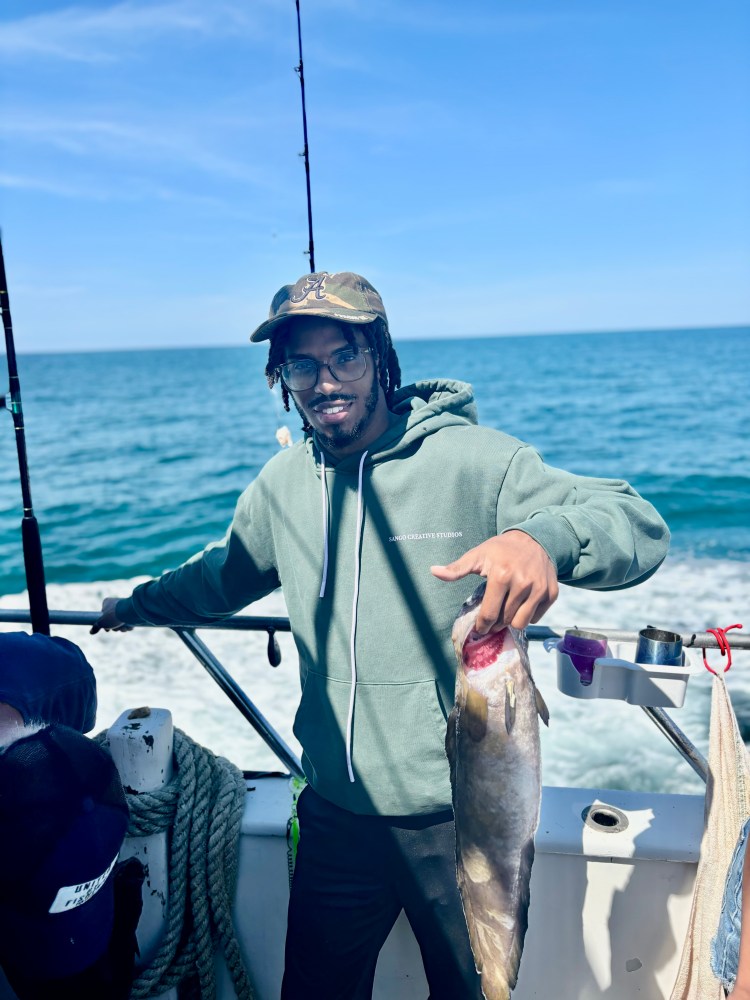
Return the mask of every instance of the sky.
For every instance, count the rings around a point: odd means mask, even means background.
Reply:
[[[743,0],[462,0],[301,0],[317,270],[357,270],[383,295],[394,338],[735,325],[750,323],[750,4]],[[241,344],[263,318],[277,288],[309,270],[300,91],[294,0],[128,0],[120,3],[5,0],[0,9],[0,218],[17,352]]]

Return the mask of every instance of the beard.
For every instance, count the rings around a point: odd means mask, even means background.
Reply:
[[[345,447],[359,440],[362,436],[368,425],[377,406],[379,393],[379,384],[374,378],[371,389],[365,400],[365,413],[355,426],[348,432],[339,432],[335,430],[329,434],[318,433],[324,442],[334,449]]]
[[[330,433],[326,433],[320,430],[315,431],[318,437],[324,445],[334,450],[349,446],[359,440],[364,433],[377,407],[379,396],[379,382],[374,377],[370,391],[365,399],[365,413],[349,432],[342,432],[335,429]],[[292,395],[292,400],[305,425],[310,426],[304,413]]]

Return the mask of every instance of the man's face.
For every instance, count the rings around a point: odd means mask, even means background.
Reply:
[[[362,451],[388,428],[388,412],[383,391],[378,379],[377,360],[372,352],[365,354],[367,366],[363,376],[355,381],[337,381],[323,362],[331,362],[335,365],[338,352],[350,353],[352,346],[344,335],[341,324],[318,317],[301,317],[293,321],[285,345],[285,361],[309,359],[320,364],[316,383],[309,389],[290,392],[299,413],[312,427],[332,454],[342,456]],[[352,325],[355,344],[361,351],[370,347],[362,332]]]

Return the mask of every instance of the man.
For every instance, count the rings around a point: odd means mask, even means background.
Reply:
[[[290,902],[283,998],[288,999],[369,997],[378,952],[403,907],[420,944],[432,1000],[481,997],[456,884],[450,785],[444,742],[456,666],[449,633],[459,608],[481,575],[488,581],[476,628],[483,633],[507,623],[520,628],[538,620],[557,598],[558,582],[604,590],[631,585],[653,573],[666,554],[669,533],[655,510],[622,481],[582,478],[545,466],[533,449],[497,431],[478,427],[471,386],[441,379],[399,389],[400,371],[381,298],[369,282],[355,274],[320,272],[281,288],[251,341],[271,341],[266,372],[270,386],[280,382],[285,407],[291,399],[304,421],[305,439],[274,457],[240,498],[228,535],[178,569],[139,587],[126,600],[107,599],[95,629],[122,629],[141,623],[196,625],[228,616],[282,584],[300,660],[302,699],[294,722],[308,784],[299,801],[300,844]]]

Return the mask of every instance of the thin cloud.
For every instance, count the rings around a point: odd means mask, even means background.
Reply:
[[[25,176],[0,172],[0,188],[20,192],[35,192],[60,198],[99,202],[115,202],[128,203],[156,201],[185,204],[197,208],[226,212],[231,210],[233,217],[239,214],[234,201],[211,195],[198,194],[135,178],[127,185],[120,180],[108,188],[92,184],[90,178],[78,183],[62,183],[57,180],[39,176]]]
[[[4,24],[0,33],[0,54],[6,58],[34,56],[55,57],[66,60],[91,63],[116,61],[123,57],[123,48],[181,34],[208,37],[224,37],[250,34],[257,39],[263,31],[261,15],[264,3],[243,4],[228,2],[201,3],[196,0],[176,0],[170,3],[138,3],[127,1],[102,9],[73,6],[51,13],[31,16]]]
[[[208,174],[267,188],[274,188],[273,179],[261,169],[248,166],[246,162],[216,152],[217,144],[212,147],[203,130],[191,128],[191,132],[197,132],[205,141],[200,143],[192,133],[167,129],[161,120],[146,126],[95,118],[87,120],[39,116],[26,112],[15,117],[0,119],[0,135],[12,136],[58,149],[81,157],[104,156],[119,161],[126,157],[139,163],[149,162],[170,163],[182,169],[189,167]]]
[[[101,200],[106,199],[107,195],[101,191],[97,191],[90,186],[85,186],[78,187],[45,178],[24,176],[2,173],[0,177],[0,188],[22,191],[33,191],[58,197],[73,198],[85,197],[91,200]]]
[[[180,205],[190,209],[215,223],[220,219],[230,220],[233,225],[243,224],[259,239],[270,239],[281,244],[289,244],[301,238],[299,232],[279,226],[279,213],[272,208],[260,207],[253,201],[241,202],[227,194],[207,194],[187,186],[181,188],[147,178],[127,176],[110,177],[111,184],[104,186],[88,176],[66,183],[50,177],[0,173],[0,189],[18,194],[27,193],[83,202],[116,205],[152,204],[157,212],[157,205]]]

